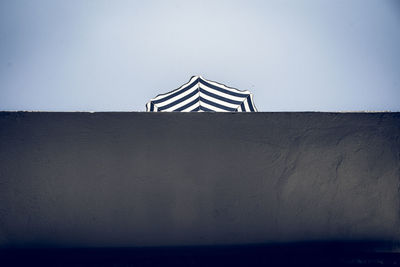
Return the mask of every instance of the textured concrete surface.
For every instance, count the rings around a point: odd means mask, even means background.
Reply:
[[[28,247],[37,246],[70,247],[204,245],[336,240],[349,241],[400,241],[400,113],[244,113],[240,114],[202,113],[92,113],[0,112],[0,247]]]

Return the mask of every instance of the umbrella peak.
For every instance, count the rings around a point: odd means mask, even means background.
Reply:
[[[203,78],[201,75],[195,75],[190,78],[189,82],[186,83],[178,88],[167,93],[158,95],[146,104],[146,111],[153,112],[202,112],[206,111],[217,112],[257,112],[253,99],[253,95],[247,90],[241,90],[227,86],[223,84]]]

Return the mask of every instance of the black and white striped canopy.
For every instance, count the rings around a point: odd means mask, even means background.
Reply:
[[[193,76],[189,82],[174,90],[168,93],[159,95],[149,101],[146,105],[146,111],[151,112],[201,112],[205,111],[222,112],[255,112],[257,111],[253,101],[253,95],[247,90],[243,91],[233,88],[228,87],[222,84],[204,79],[200,76]]]

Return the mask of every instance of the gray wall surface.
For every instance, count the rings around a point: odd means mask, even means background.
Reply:
[[[351,240],[400,241],[400,113],[116,113],[0,112],[0,247],[52,246],[57,247],[105,247],[239,244],[302,241]]]

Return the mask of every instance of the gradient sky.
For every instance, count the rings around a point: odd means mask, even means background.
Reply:
[[[157,95],[174,89],[187,82],[193,74],[243,90],[250,90],[254,95],[254,101],[259,111],[400,111],[400,0],[344,0],[326,1],[322,0],[286,1],[187,1],[153,1],[17,0],[1,0],[0,5],[0,110],[83,111],[144,111],[146,102]]]

